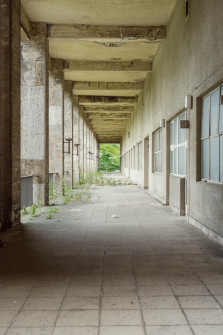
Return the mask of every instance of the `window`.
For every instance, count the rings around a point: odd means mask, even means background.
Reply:
[[[136,165],[135,161],[136,157],[135,153],[136,149],[134,145],[133,150],[133,168],[134,170]]]
[[[142,143],[141,141],[138,145],[138,169],[141,170],[142,170]]]
[[[158,172],[161,173],[162,171],[162,129],[161,129],[157,131],[153,134],[154,146],[154,172]]]
[[[170,122],[170,174],[174,175],[185,176],[186,176],[186,167],[187,147],[187,142],[186,129],[180,127],[180,124],[181,120],[186,120],[186,112],[185,112]]]
[[[201,127],[201,179],[206,180],[217,182],[223,182],[223,97],[223,86],[216,89],[207,96],[203,98],[202,104]]]

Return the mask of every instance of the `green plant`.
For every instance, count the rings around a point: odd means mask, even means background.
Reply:
[[[58,212],[58,208],[56,207],[52,207],[54,208],[49,208],[48,211],[49,214],[53,214]]]
[[[72,188],[69,182],[66,181],[64,177],[63,177],[62,181],[62,185],[63,199],[63,203],[67,203],[73,196],[73,193]]]
[[[24,215],[28,214],[27,208],[24,206],[23,205],[21,214]]]
[[[52,219],[53,217],[52,213],[51,213],[47,215],[46,218],[47,219]]]
[[[39,204],[32,204],[32,205],[29,210],[29,214],[30,213],[32,217],[36,217],[36,216],[40,215],[40,211],[38,210],[42,205],[42,201],[40,201]]]
[[[81,200],[82,198],[82,193],[79,191],[78,190],[75,194],[74,199],[75,202],[77,202]]]
[[[112,181],[112,186],[116,186],[116,182],[114,178]]]
[[[54,192],[54,184],[52,180],[49,184],[49,199],[51,200],[55,199],[56,196]]]

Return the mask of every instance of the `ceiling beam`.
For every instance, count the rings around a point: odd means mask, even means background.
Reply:
[[[21,26],[28,37],[30,38],[31,30],[32,29],[30,21],[28,17],[23,8],[22,6],[21,8],[21,17],[20,22]]]
[[[118,61],[120,62],[114,61],[72,61],[74,60],[66,62],[65,67],[65,72],[70,70],[79,72],[82,71],[98,71],[96,72],[103,71],[119,71],[124,72],[122,71],[135,72],[151,72],[152,70],[152,64],[151,62],[131,61],[133,62],[127,61]]]
[[[80,96],[79,99],[79,105],[87,107],[99,107],[103,106],[103,109],[105,106],[116,107],[126,107],[130,106],[134,107],[135,102],[139,101],[138,100],[137,97],[113,97],[99,96],[101,97],[95,96]]]
[[[73,94],[76,95],[85,95],[116,96],[126,96],[126,95],[130,96],[134,96],[138,94],[142,91],[144,87],[144,83],[142,82],[135,83],[127,82],[126,83],[122,82],[107,82],[109,83],[103,82],[75,82],[73,88]]]
[[[107,42],[112,44],[112,42],[141,41],[149,41],[153,42],[162,40],[166,38],[166,26],[122,26],[100,25],[94,25],[72,24],[54,24],[49,26],[49,30],[48,35],[49,39],[64,39],[81,40],[85,40],[105,43]]]

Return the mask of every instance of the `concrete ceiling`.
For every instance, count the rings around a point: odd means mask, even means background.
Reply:
[[[134,110],[129,114],[120,114],[122,110],[125,97],[136,97],[143,90],[143,83],[147,75],[152,69],[152,63],[160,43],[165,37],[165,29],[175,4],[177,0],[21,0],[23,9],[30,22],[46,22],[49,26],[49,51],[51,58],[62,59],[68,63],[73,61],[77,63],[65,66],[64,71],[64,79],[74,81],[73,95],[79,95],[81,104],[87,101],[83,108],[87,108],[87,104],[95,108],[94,113],[85,113],[85,117],[91,126],[100,141],[111,141],[116,142],[120,141],[123,134]],[[99,106],[95,106],[97,97]],[[118,100],[114,97],[123,97]],[[114,101],[116,101],[114,109]]]
[[[76,24],[121,25],[166,25],[168,21],[176,0],[22,0],[22,4],[28,16],[32,22],[46,22],[50,24]]]

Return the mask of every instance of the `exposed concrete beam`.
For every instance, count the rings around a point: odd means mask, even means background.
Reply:
[[[102,97],[104,96],[99,97],[91,96],[93,97],[87,96],[80,96],[79,99],[79,103],[80,105],[89,106],[99,106],[103,105],[112,104],[126,106],[134,106],[135,102],[139,101],[138,100],[137,98],[129,97]]]
[[[99,25],[89,25],[73,24],[59,25],[55,24],[49,26],[49,30],[48,35],[50,39],[62,39],[83,40],[103,42],[108,42],[112,42],[135,41],[149,41],[153,42],[162,40],[166,38],[166,26],[121,26]],[[109,44],[105,46],[109,46]]]
[[[150,62],[143,62],[137,61],[129,62],[105,61],[68,61],[65,66],[66,67],[65,71],[67,70],[66,69],[74,71],[109,71],[107,72],[114,71],[119,71],[138,72],[151,72],[152,70],[152,63]]]
[[[31,30],[32,29],[30,21],[27,15],[22,7],[21,8],[21,18],[20,23],[21,21],[21,26],[28,37],[30,38]]]
[[[144,86],[144,82],[135,83],[127,82],[128,83],[120,82],[107,82],[109,83],[103,82],[75,82],[74,85],[73,90],[73,94],[76,95],[88,95],[95,96],[93,95],[100,96],[132,96],[132,97],[138,94],[143,90]]]
[[[131,119],[131,116],[121,116],[117,117],[113,116],[105,116],[101,117],[95,116],[88,116],[88,119],[91,121],[95,120],[94,121],[98,120],[96,121],[111,120],[127,120]]]
[[[114,114],[118,114],[123,113],[130,114],[134,113],[134,109],[133,111],[132,109],[127,107],[121,108],[114,108],[110,107],[109,109],[108,107],[104,109],[86,109],[83,110],[84,115],[85,114],[110,114],[110,113]]]

